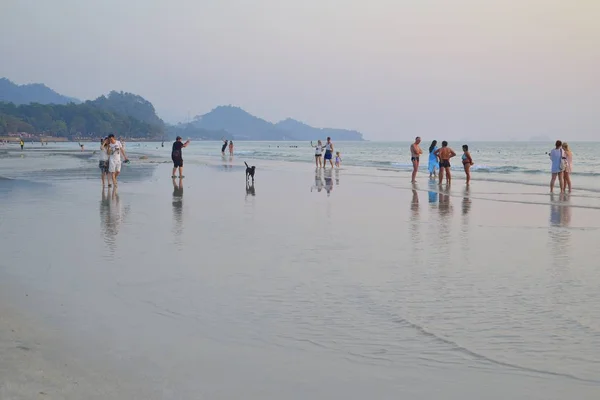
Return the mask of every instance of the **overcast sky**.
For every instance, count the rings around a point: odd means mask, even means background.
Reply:
[[[0,0],[0,74],[18,83],[42,82],[62,94],[90,100],[113,89],[138,93],[152,102],[163,119],[172,122],[208,112],[217,105],[232,104],[273,122],[290,116],[318,127],[340,127],[357,129],[373,140],[405,140],[419,134],[426,138],[472,139],[525,138],[540,135],[571,140],[600,139],[600,0],[168,0]]]

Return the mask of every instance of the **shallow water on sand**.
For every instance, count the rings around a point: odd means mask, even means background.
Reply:
[[[303,398],[520,399],[597,399],[600,392],[600,302],[597,235],[600,228],[600,200],[593,196],[551,196],[527,186],[475,184],[468,190],[461,185],[448,188],[422,182],[413,188],[391,175],[354,171],[316,172],[291,164],[272,163],[258,170],[254,188],[244,188],[244,170],[237,165],[225,163],[207,166],[188,166],[183,181],[168,179],[170,166],[158,165],[124,179],[117,192],[100,190],[99,182],[74,174],[57,179],[33,171],[14,181],[0,181],[0,198],[2,202],[0,284],[22,308],[38,316],[41,323],[65,336],[62,348],[47,351],[59,359],[62,353],[74,354],[103,370],[114,369],[125,382],[139,383],[139,394],[119,393],[120,398],[261,398]]]

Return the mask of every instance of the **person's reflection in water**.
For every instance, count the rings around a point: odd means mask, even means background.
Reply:
[[[100,205],[100,212],[103,225],[103,233],[105,242],[109,248],[111,253],[113,255],[117,241],[116,238],[119,232],[119,228],[125,213],[122,212],[122,209],[119,196],[116,188],[109,188],[107,192],[103,189],[102,192],[102,199]]]
[[[412,210],[412,219],[416,219],[417,216],[418,218],[419,210],[419,201],[418,192],[416,189],[416,185],[413,184],[412,189],[411,212]]]
[[[173,178],[172,181],[173,186],[172,203],[174,222],[174,234],[177,236],[181,235],[183,230],[183,194],[184,190],[183,185],[183,178]]]
[[[471,208],[470,190],[470,186],[466,186],[464,190],[463,198],[462,203],[462,212],[463,216],[466,216],[469,212]]]
[[[339,168],[335,170],[335,175],[336,185],[339,185],[340,184],[339,171],[340,173]]]
[[[428,187],[429,185],[428,196],[428,200],[430,204],[434,204],[437,203],[438,199],[438,188],[435,180],[429,180]]]
[[[329,197],[333,189],[333,184],[332,169],[329,169],[324,171],[325,189],[327,193]]]
[[[553,261],[558,268],[562,264],[567,263],[569,259],[568,251],[571,232],[569,228],[571,220],[571,208],[569,195],[564,192],[559,195],[551,194],[550,215],[550,227],[549,229],[550,249]]]
[[[324,186],[322,178],[320,172],[322,171],[318,168],[316,169],[315,170],[315,182],[313,186],[311,186],[311,192],[315,189],[318,191],[316,192],[321,192]]]

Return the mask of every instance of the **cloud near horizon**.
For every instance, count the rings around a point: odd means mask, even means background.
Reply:
[[[89,100],[114,89],[132,92],[151,100],[162,118],[174,123],[204,113],[221,104],[232,104],[273,122],[290,117],[321,127],[338,127],[361,130],[368,139],[407,140],[415,136],[480,139],[525,138],[542,135],[568,137],[575,141],[598,138],[600,98],[600,2],[589,0],[547,0],[480,2],[469,0],[374,0],[370,2],[354,0],[221,0],[217,1],[149,0],[86,2],[74,0],[6,0],[2,6],[3,22],[0,26],[0,75],[19,83],[41,82],[66,95]]]

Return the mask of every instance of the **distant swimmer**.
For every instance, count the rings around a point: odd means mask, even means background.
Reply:
[[[24,145],[25,143],[21,138],[20,143],[20,147],[22,151],[24,149]]]
[[[441,186],[445,173],[446,177],[446,183],[449,184],[451,183],[450,159],[456,156],[456,153],[452,149],[448,147],[448,142],[443,140],[441,148],[435,151],[436,156],[438,156],[440,160],[439,165],[439,183]]]
[[[173,144],[172,149],[172,156],[173,166],[174,164],[171,178],[175,178],[177,169],[179,169],[179,178],[183,178],[183,166],[182,149],[188,146],[191,140],[188,140],[184,143],[182,143],[182,138],[177,135],[176,140]]]
[[[438,168],[439,164],[439,160],[435,152],[438,149],[437,144],[437,140],[433,140],[429,148],[429,154],[428,165],[429,175],[430,179],[435,179],[436,177],[436,169]]]
[[[471,166],[473,165],[473,161],[469,151],[468,144],[467,146],[466,144],[462,146],[463,154],[461,158],[466,176],[466,185],[469,185],[470,183],[471,176],[470,171]]]
[[[222,155],[225,156],[225,151],[227,148],[228,144],[228,140],[224,139],[221,140],[223,140],[223,144],[221,150]]]
[[[413,166],[413,170],[411,179],[411,183],[416,183],[416,177],[418,170],[420,162],[420,155],[423,153],[420,147],[421,137],[416,137],[414,143],[410,147],[411,158],[411,162]]]

